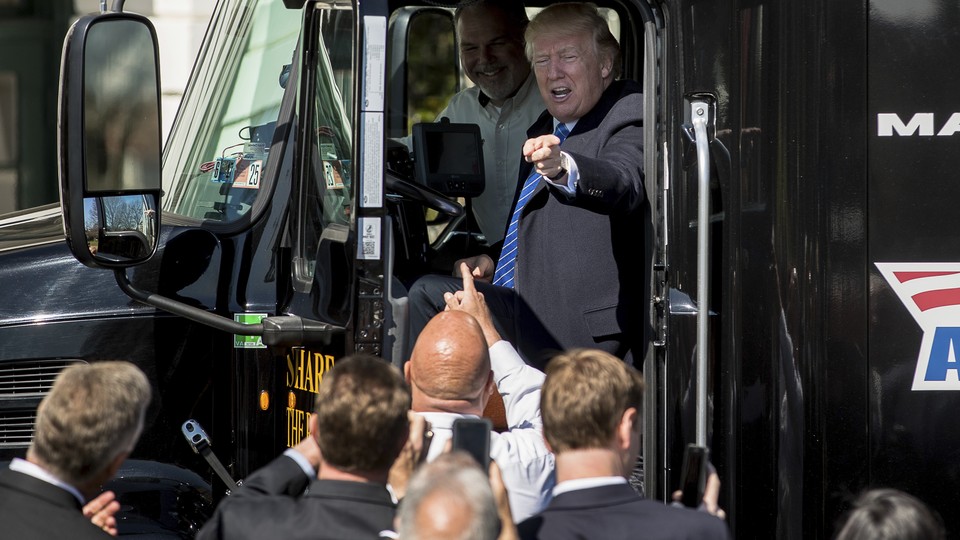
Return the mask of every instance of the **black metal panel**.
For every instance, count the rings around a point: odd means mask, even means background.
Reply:
[[[869,10],[868,117],[866,135],[869,151],[869,201],[870,341],[870,484],[897,487],[918,496],[939,511],[953,535],[960,533],[960,517],[952,504],[960,487],[960,432],[955,427],[956,410],[960,409],[960,384],[953,384],[951,390],[911,390],[923,343],[937,327],[960,327],[960,319],[947,308],[924,311],[923,316],[929,318],[923,330],[908,310],[909,296],[898,296],[872,263],[896,262],[909,263],[952,262],[960,261],[960,222],[955,207],[960,194],[960,184],[956,180],[956,156],[960,154],[960,134],[954,134],[947,121],[959,109],[960,75],[953,67],[953,53],[960,45],[960,12],[951,0],[927,0],[905,3],[873,0]],[[916,129],[891,130],[885,135],[881,114],[894,114],[905,123],[922,118]],[[947,380],[956,381],[957,370],[948,370]]]
[[[702,91],[717,96],[717,141],[711,148],[715,189],[713,234],[711,310],[718,312],[719,324],[712,324],[713,458],[724,483],[721,503],[730,513],[730,523],[738,538],[829,538],[846,493],[857,492],[866,482],[867,431],[865,213],[865,140],[852,126],[865,126],[864,71],[866,27],[864,6],[849,1],[772,2],[733,0],[726,2],[670,2],[668,6],[667,104],[671,174],[669,263],[671,286],[695,297],[695,255],[690,224],[695,214],[693,183],[678,126],[683,113],[680,96]],[[667,364],[692,356],[694,338],[682,324],[672,324]],[[678,439],[686,431],[665,432],[668,460],[679,462]],[[667,381],[667,412],[682,397],[670,394],[687,385],[682,381]]]

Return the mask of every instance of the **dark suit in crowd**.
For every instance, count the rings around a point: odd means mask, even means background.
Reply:
[[[84,517],[82,499],[88,503],[97,498],[103,484],[112,479],[132,451],[144,427],[146,410],[151,400],[151,387],[146,375],[135,365],[122,361],[100,361],[93,363],[76,363],[62,370],[37,408],[34,437],[24,459],[16,458],[0,470],[0,539],[30,540],[35,539],[113,539],[106,531],[119,505],[90,510],[94,517]]]
[[[396,503],[386,487],[390,471],[410,432],[408,417],[411,405],[410,391],[398,369],[379,358],[361,353],[339,359],[333,369],[325,373],[318,390],[314,414],[308,420],[308,436],[292,448],[249,476],[242,485],[220,502],[213,516],[200,531],[198,540],[262,540],[268,538],[328,540],[380,538],[383,531],[392,534]]]
[[[4,468],[0,473],[0,538],[22,540],[101,540],[114,538],[93,524],[90,519],[82,515],[82,508],[77,498],[67,491],[52,484],[22,473]]]
[[[627,484],[619,484],[572,491],[556,495],[543,512],[523,522],[517,527],[522,540],[539,539],[561,540],[572,539],[631,540],[641,538],[645,540],[727,540],[729,535],[724,522],[706,513],[668,506],[661,502],[642,498]]]
[[[223,501],[211,521],[206,524],[198,536],[198,540],[219,539],[265,539],[270,538],[328,540],[378,538],[381,531],[392,530],[396,506],[389,493],[381,483],[323,480],[308,477],[294,460],[286,456],[281,456],[246,479],[243,486]]]

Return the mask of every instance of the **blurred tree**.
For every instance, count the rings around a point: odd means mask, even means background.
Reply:
[[[459,69],[452,17],[434,13],[425,13],[416,17],[411,24],[407,51],[408,83],[407,103],[408,117],[407,133],[411,132],[413,124],[420,122],[432,122],[446,105],[451,96],[458,90],[458,75]]]

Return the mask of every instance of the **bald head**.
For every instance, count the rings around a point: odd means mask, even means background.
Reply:
[[[432,408],[467,413],[479,405],[481,412],[492,389],[492,376],[487,345],[480,324],[470,315],[461,311],[446,311],[438,314],[426,325],[417,340],[410,359],[404,368],[411,386],[414,410],[428,410]],[[437,406],[439,402],[453,402],[442,406]],[[456,403],[463,403],[459,411]]]

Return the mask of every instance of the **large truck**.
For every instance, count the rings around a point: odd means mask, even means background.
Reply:
[[[160,154],[155,37],[145,19],[115,10],[78,21],[64,46],[60,124],[61,203],[0,217],[0,460],[22,455],[30,441],[36,404],[65,364],[120,358],[134,361],[150,375],[156,393],[144,435],[116,488],[129,508],[120,530],[190,536],[233,484],[303,437],[317,384],[340,357],[366,351],[400,365],[408,342],[404,288],[425,272],[448,272],[452,259],[484,243],[458,200],[415,181],[416,164],[400,140],[462,86],[450,3],[392,0],[222,0],[216,7],[174,126]],[[960,377],[955,343],[960,339],[960,238],[952,194],[960,195],[954,167],[960,116],[954,104],[960,81],[947,60],[960,42],[960,10],[950,0],[784,0],[598,0],[621,45],[623,76],[643,83],[645,179],[653,221],[635,235],[638,251],[652,244],[653,260],[634,277],[648,282],[651,337],[645,358],[644,480],[647,497],[666,500],[677,485],[685,445],[705,445],[723,482],[721,501],[736,538],[829,538],[852,497],[868,487],[888,486],[911,492],[942,514],[952,538],[960,532],[960,515],[951,508],[960,490],[960,430],[951,429]],[[209,432],[195,453],[181,433],[185,429]],[[525,4],[532,14],[551,2],[532,0]]]

